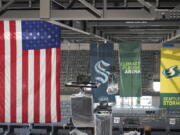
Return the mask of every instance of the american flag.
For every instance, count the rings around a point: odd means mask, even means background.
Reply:
[[[60,121],[60,55],[61,52],[60,47],[60,27],[45,21],[15,21],[0,21],[0,122],[21,123],[45,123],[56,122]]]

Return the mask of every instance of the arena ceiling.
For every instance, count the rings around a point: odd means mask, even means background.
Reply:
[[[43,19],[62,26],[62,39],[67,40],[72,42],[83,43],[105,41],[115,42],[119,42],[125,40],[139,40],[145,43],[158,43],[169,42],[180,43],[180,0],[0,0],[0,19],[4,20],[8,19],[27,20],[36,20]]]

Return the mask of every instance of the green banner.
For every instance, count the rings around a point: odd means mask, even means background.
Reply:
[[[141,45],[139,42],[135,41],[124,41],[126,42],[121,42],[119,45],[119,53],[120,77],[120,81],[119,85],[120,91],[120,96],[123,97],[140,97],[142,92],[141,91],[142,87],[141,72]]]

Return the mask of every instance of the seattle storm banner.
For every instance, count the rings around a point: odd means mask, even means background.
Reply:
[[[180,108],[180,49],[174,48],[162,48],[161,51],[161,60],[160,83],[160,107],[165,108]]]
[[[104,44],[106,43],[99,44],[95,43],[90,45],[90,65],[91,81],[99,84],[99,87],[97,88],[93,88],[92,91],[94,99],[94,102],[99,102],[104,101],[111,102],[115,102],[115,94],[119,93],[118,92],[118,85],[115,84],[111,81],[110,83],[110,78],[112,81],[112,74],[111,70],[110,70],[114,63],[113,60],[113,44],[108,44],[110,43]]]
[[[123,97],[140,97],[142,92],[141,92],[142,87],[141,74],[141,44],[137,41],[124,41],[119,44],[119,59],[120,77],[119,87],[120,89],[120,96]]]

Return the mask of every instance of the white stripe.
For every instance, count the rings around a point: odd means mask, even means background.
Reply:
[[[45,86],[46,76],[45,78],[46,70],[46,64],[45,66],[46,60],[46,52],[43,48],[41,51],[40,49],[40,122],[45,122],[45,94],[46,94],[45,90]]]
[[[10,36],[9,25],[9,21],[4,21],[4,30],[5,46],[5,122],[10,122],[10,97],[11,96],[10,93],[10,74],[11,76],[10,71],[10,49],[11,51],[10,46]]]
[[[53,48],[52,51],[52,55],[51,60],[52,58],[51,62],[52,60],[51,67],[51,122],[57,122],[57,118],[56,105],[56,48]]]
[[[28,53],[29,51],[28,56],[29,54],[28,59],[28,122],[30,123],[34,122],[34,50],[29,50]]]
[[[19,123],[23,122],[22,121],[22,36],[21,21],[16,21],[16,35],[17,51],[17,62],[16,66],[17,64],[16,73],[17,73],[16,76],[16,81],[17,79],[16,84],[17,91],[16,98],[16,121]]]

